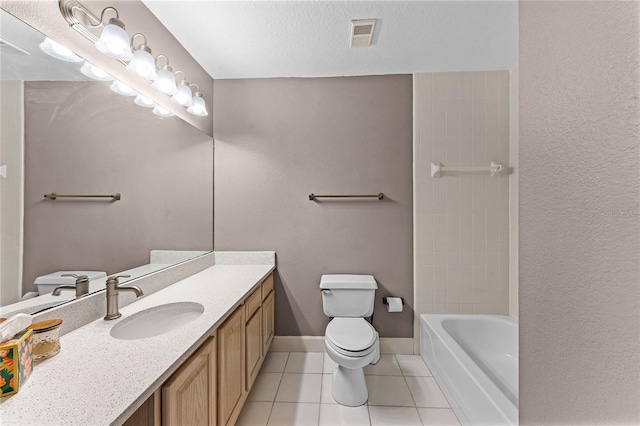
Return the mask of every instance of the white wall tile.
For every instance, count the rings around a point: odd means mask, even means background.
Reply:
[[[446,174],[435,180],[427,173],[422,173],[416,180],[416,240],[421,252],[416,255],[416,268],[429,267],[428,273],[422,270],[416,272],[416,295],[421,312],[440,313],[508,313],[508,286],[511,261],[509,255],[510,242],[509,227],[512,220],[509,216],[509,177],[505,175],[493,178],[483,174]],[[488,166],[490,161],[508,163],[509,155],[511,90],[508,71],[482,71],[478,72],[417,74],[421,84],[416,86],[414,98],[421,111],[430,111],[432,116],[416,123],[416,152],[421,153],[419,160],[421,169],[428,170],[431,160],[452,166]],[[425,257],[425,245],[429,251]]]

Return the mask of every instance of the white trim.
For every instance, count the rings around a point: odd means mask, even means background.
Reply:
[[[270,348],[270,352],[325,352],[324,336],[275,336],[272,344]],[[414,354],[414,338],[386,338],[384,337],[380,339],[380,349],[382,354],[402,354],[409,355]]]

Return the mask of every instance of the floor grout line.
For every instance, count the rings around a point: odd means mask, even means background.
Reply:
[[[414,408],[421,422],[425,424],[420,413],[419,408],[433,409],[438,410],[447,410],[451,411],[459,422],[457,417],[451,407],[418,407],[414,396],[408,384],[407,377],[426,378],[434,376],[420,376],[408,375],[401,367],[396,354],[391,354],[401,373],[400,375],[370,374],[365,376],[390,377],[402,377],[404,382],[408,389],[413,403],[412,407],[389,405],[382,405],[379,407],[404,408]],[[324,354],[323,357],[323,364],[322,373],[305,373],[307,372],[285,373],[286,367],[290,359],[291,352],[287,352],[287,356],[283,370],[279,381],[273,401],[264,401],[270,403],[269,414],[267,417],[267,425],[273,414],[277,395],[280,389],[285,374],[319,374],[323,375],[332,373],[325,373],[324,366]],[[337,403],[322,402],[322,393],[325,387],[324,380],[320,380],[320,399],[317,405],[317,424],[320,425],[320,418],[321,410],[323,405],[341,405]],[[371,409],[372,405],[367,401],[363,406],[367,407],[367,413],[369,425],[372,425]],[[300,402],[285,402],[289,404],[304,404]]]

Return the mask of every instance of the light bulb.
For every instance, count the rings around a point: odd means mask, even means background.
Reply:
[[[69,56],[73,53],[70,50],[63,46],[57,43],[53,43],[52,45],[53,49],[58,55],[65,56]]]
[[[44,41],[39,45],[40,49],[47,54],[57,59],[69,62],[81,62],[83,58],[81,58],[76,55],[69,49],[61,45],[46,37]]]
[[[186,110],[191,114],[199,116],[207,116],[208,114],[206,107],[206,104],[203,98],[201,93],[197,92],[196,93],[193,98],[193,105]]]
[[[138,94],[135,99],[134,101],[137,105],[145,107],[156,107],[157,105],[150,99],[140,94]]]
[[[190,107],[193,103],[193,99],[191,90],[188,85],[187,81],[183,81],[177,86],[176,93],[171,97],[172,102],[182,106]]]
[[[139,94],[134,90],[134,89],[118,80],[116,80],[110,85],[110,89],[116,93],[127,96],[135,96]]]
[[[172,113],[172,112],[161,106],[155,106],[152,112],[156,115],[163,117],[170,117],[176,115]]]
[[[126,68],[130,72],[146,79],[153,81],[157,78],[157,75],[154,60],[151,54],[151,50],[146,46],[144,45],[133,53],[133,58]]]
[[[108,56],[125,61],[130,61],[134,58],[130,48],[129,38],[124,28],[124,24],[119,19],[111,18],[108,24],[104,27],[98,40],[95,44],[96,48],[103,53]]]
[[[176,92],[176,88],[175,77],[172,71],[171,67],[166,66],[165,68],[161,69],[157,72],[157,77],[153,83],[151,87],[160,92],[165,94],[172,95]]]
[[[86,60],[80,71],[86,76],[93,79],[103,81],[112,81],[114,78],[107,73],[101,69],[95,66],[87,61]]]

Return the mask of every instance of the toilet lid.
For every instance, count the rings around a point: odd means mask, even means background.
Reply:
[[[326,336],[332,344],[344,350],[352,352],[359,352],[370,348],[376,341],[377,334],[372,325],[367,322],[364,318],[334,318],[328,325],[325,332]]]

